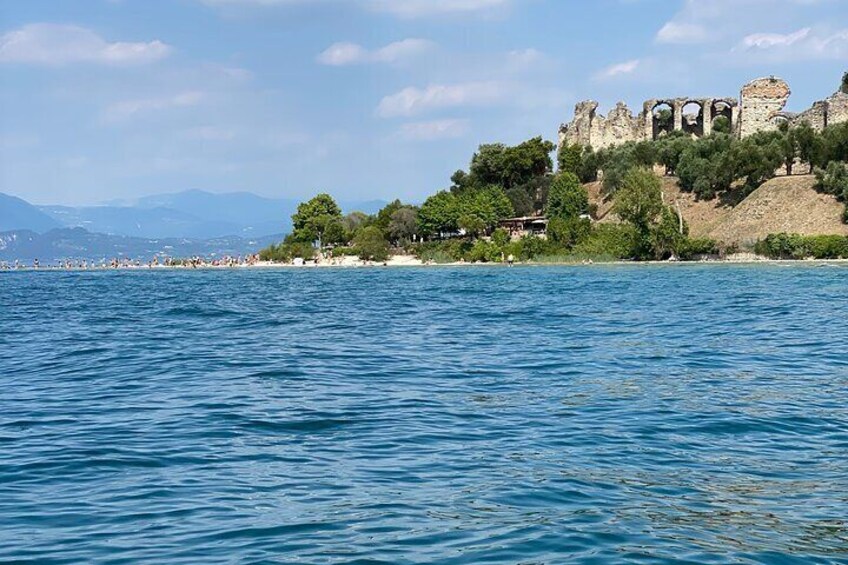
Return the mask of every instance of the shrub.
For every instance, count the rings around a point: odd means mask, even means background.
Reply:
[[[549,221],[547,228],[547,235],[549,240],[552,244],[566,248],[570,248],[587,238],[591,230],[591,223],[588,219],[576,218],[565,219],[557,217],[553,217]]]
[[[387,260],[389,255],[389,250],[388,243],[384,237],[381,230],[376,226],[370,226],[359,230],[354,239],[354,247],[359,257],[364,260],[383,261]]]
[[[589,206],[587,190],[580,184],[579,178],[575,174],[568,172],[562,172],[557,175],[552,182],[548,196],[546,213],[550,218],[573,219],[587,212]]]
[[[277,245],[272,245],[260,251],[260,259],[264,261],[282,262],[289,263],[295,258],[301,258],[308,260],[313,258],[316,251],[311,243],[296,241],[287,241]]]
[[[824,193],[833,195],[846,204],[842,217],[843,223],[848,223],[848,168],[844,162],[831,161],[825,169],[817,168],[815,172],[817,182],[816,189]]]
[[[482,240],[478,240],[473,245],[467,256],[467,260],[473,262],[499,262],[501,258],[501,250],[496,244]]]
[[[632,258],[635,254],[639,234],[633,226],[624,224],[598,224],[592,231],[586,240],[576,245],[572,251],[573,255],[590,258],[617,259],[623,259]]]
[[[811,257],[818,259],[829,259],[848,258],[848,237],[837,235],[804,236],[797,234],[778,233],[769,235],[763,240],[758,241],[755,245],[755,253],[774,259],[800,259]]]
[[[698,256],[711,255],[717,255],[721,252],[716,241],[708,238],[687,238],[680,247],[679,254],[681,259],[687,260]]]

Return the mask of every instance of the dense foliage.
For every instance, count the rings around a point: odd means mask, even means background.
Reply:
[[[782,126],[774,131],[762,132],[740,139],[722,131],[719,122],[712,135],[694,139],[679,130],[664,134],[656,141],[629,142],[595,153],[575,145],[561,147],[558,158],[561,169],[575,172],[584,183],[598,177],[599,171],[603,171],[603,189],[608,196],[615,195],[628,171],[637,167],[649,168],[662,167],[666,174],[677,175],[682,189],[696,194],[699,198],[710,199],[737,188],[747,194],[772,177],[782,168],[789,174],[797,172],[798,165],[809,170],[815,167],[825,169],[831,161],[848,161],[848,124],[831,125],[819,134],[806,123],[793,127]]]
[[[782,170],[790,174],[799,170],[816,171],[817,189],[847,203],[844,220],[848,222],[848,124],[833,125],[818,134],[807,124],[763,132],[739,140],[730,133],[730,123],[723,116],[714,121],[712,134],[698,139],[672,128],[669,114],[657,140],[627,143],[599,151],[576,144],[561,146],[557,156],[558,173],[553,174],[552,143],[537,136],[514,146],[498,143],[480,145],[470,160],[468,170],[455,171],[449,188],[434,193],[418,207],[395,200],[373,215],[354,211],[344,216],[332,197],[323,193],[301,204],[292,218],[294,231],[281,243],[261,251],[262,259],[284,261],[331,251],[382,261],[395,249],[414,253],[423,259],[437,262],[452,261],[499,262],[512,255],[517,260],[649,259],[692,258],[719,254],[724,252],[710,239],[689,239],[687,225],[675,207],[664,203],[659,174],[676,175],[681,189],[693,193],[700,199],[724,198],[739,199]],[[792,257],[799,256],[832,257],[842,252],[838,239],[812,239],[778,234],[759,243],[759,249],[768,256]],[[526,236],[516,239],[497,227],[504,218],[547,215],[547,237]],[[585,184],[602,179],[603,196],[613,201],[612,210],[622,224],[595,223],[589,218],[597,215],[597,204],[590,205]]]
[[[848,236],[830,235],[806,236],[795,234],[780,233],[770,235],[755,244],[755,253],[774,259],[803,259],[807,258],[824,259],[833,259],[848,258]]]
[[[845,202],[845,207],[842,218],[844,223],[848,223],[848,168],[844,162],[831,161],[825,169],[816,169],[816,176],[817,182],[816,187],[819,191],[836,196],[840,201]]]

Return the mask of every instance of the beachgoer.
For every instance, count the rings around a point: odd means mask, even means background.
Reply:
[[[508,266],[512,267],[514,262],[514,256],[511,254],[509,254],[507,258],[507,260]]]

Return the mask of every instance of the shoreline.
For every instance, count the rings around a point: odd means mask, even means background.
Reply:
[[[119,271],[232,270],[291,269],[302,270],[325,269],[366,269],[407,267],[411,268],[434,267],[494,267],[511,268],[509,264],[493,262],[470,262],[428,263],[409,255],[395,255],[385,262],[364,261],[347,255],[341,262],[306,262],[298,264],[261,261],[250,264],[228,265],[203,264],[198,266],[178,265],[140,265],[75,267],[47,266],[34,267],[26,266],[0,268],[0,272],[94,272]],[[513,267],[582,267],[605,266],[635,266],[754,265],[803,265],[808,266],[831,265],[848,266],[848,258],[842,259],[773,259],[747,254],[737,254],[741,256],[721,259],[708,259],[693,261],[629,261],[625,260],[605,261],[537,261],[515,262]]]

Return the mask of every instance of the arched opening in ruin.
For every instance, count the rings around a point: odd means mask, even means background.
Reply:
[[[652,118],[652,135],[654,140],[659,138],[672,132],[674,128],[674,109],[672,105],[667,102],[660,101],[651,108]]]
[[[777,129],[783,131],[790,126],[790,122],[789,117],[784,114],[776,114],[770,118],[771,124]]]
[[[688,101],[682,108],[682,128],[685,133],[695,137],[702,137],[704,132],[704,109],[702,103],[695,101]]]
[[[723,100],[717,100],[713,102],[711,109],[712,121],[712,131],[715,133],[724,133],[728,134],[732,133],[734,124],[732,123],[733,115],[732,106],[727,102]]]

